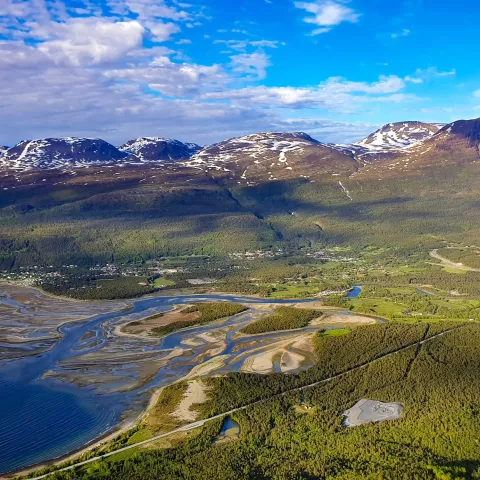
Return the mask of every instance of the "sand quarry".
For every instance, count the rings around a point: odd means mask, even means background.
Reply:
[[[353,427],[372,422],[376,423],[387,420],[395,420],[401,418],[403,410],[403,405],[399,403],[385,403],[380,401],[367,399],[362,399],[353,406],[341,414],[345,416],[344,423],[345,427]]]

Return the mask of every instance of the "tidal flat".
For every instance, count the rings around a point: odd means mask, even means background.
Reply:
[[[317,302],[262,299],[253,297],[213,294],[209,295],[151,296],[126,302],[79,302],[52,297],[30,288],[1,285],[0,290],[1,306],[0,329],[5,343],[22,346],[23,350],[13,356],[9,351],[0,365],[0,386],[3,394],[0,398],[0,474],[16,471],[66,455],[132,422],[144,412],[153,396],[160,388],[185,378],[192,379],[238,371],[269,373],[277,371],[294,373],[313,364],[312,335],[321,328],[337,328],[338,319],[332,318],[332,325],[328,325],[328,314],[322,316],[324,322],[301,329],[250,336],[239,334],[239,330],[249,323],[269,314],[280,305],[300,305]],[[142,333],[126,333],[123,327],[134,322],[146,322],[146,318],[200,302],[226,302],[241,303],[249,308],[244,312],[205,324],[193,326],[167,335],[161,338]],[[29,350],[25,346],[33,341],[46,343]],[[348,314],[343,312],[341,326],[348,322]],[[355,316],[351,316],[352,324],[356,324]]]

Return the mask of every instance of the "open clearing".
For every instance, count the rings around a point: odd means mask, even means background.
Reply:
[[[374,400],[362,399],[352,407],[344,412],[343,415],[345,416],[344,425],[348,427],[358,426],[366,423],[373,422],[377,423],[386,420],[393,420],[401,418],[403,410],[403,405],[399,403],[386,403]]]
[[[188,383],[188,386],[184,396],[174,412],[173,415],[182,421],[191,422],[196,421],[198,413],[194,410],[191,409],[192,406],[204,403],[207,399],[205,384],[201,380],[197,379]]]

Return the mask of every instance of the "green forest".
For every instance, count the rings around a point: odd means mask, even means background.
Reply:
[[[175,331],[185,328],[212,322],[212,321],[233,316],[247,310],[247,308],[240,304],[229,302],[213,302],[209,303],[199,303],[181,310],[180,315],[198,312],[198,318],[194,320],[182,321],[182,320],[152,329],[152,335],[159,336],[164,336]]]
[[[176,480],[217,478],[222,480],[251,479],[297,480],[304,479],[404,479],[447,480],[480,478],[480,460],[478,448],[480,381],[478,363],[480,356],[480,329],[477,323],[439,322],[433,323],[378,325],[356,328],[348,335],[336,337],[318,335],[316,339],[317,362],[311,369],[296,375],[261,375],[236,374],[207,379],[212,391],[208,402],[197,407],[203,418],[260,399],[265,400],[233,415],[233,419],[241,425],[241,435],[237,441],[219,445],[214,442],[222,424],[221,420],[207,424],[200,432],[167,448],[135,450],[120,458],[106,459],[70,472],[53,474],[50,478],[89,480],[95,479],[142,480],[165,478]],[[398,402],[404,405],[403,417],[399,420],[348,428],[343,427],[341,413],[362,398]],[[179,402],[183,386],[179,385],[167,388],[159,402]],[[330,381],[279,396],[282,392],[343,373]],[[357,368],[375,359],[364,368]],[[449,332],[444,335],[435,337],[440,332]]]
[[[308,325],[313,319],[322,315],[322,312],[315,310],[307,309],[303,309],[292,307],[283,306],[278,308],[270,315],[266,317],[249,324],[241,329],[240,332],[245,334],[252,335],[269,332],[302,328]]]

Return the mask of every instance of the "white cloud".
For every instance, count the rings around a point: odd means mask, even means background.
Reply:
[[[439,71],[437,67],[430,67],[426,69],[417,69],[414,74],[409,76],[405,77],[405,82],[417,83],[421,83],[431,81],[439,77],[449,77],[457,75],[455,69],[448,71]]]
[[[271,64],[267,55],[263,53],[256,52],[251,54],[239,54],[230,57],[232,61],[231,63],[233,71],[252,76],[258,79],[264,79],[266,76],[266,70]]]
[[[399,103],[419,100],[416,96],[399,92],[405,87],[404,81],[396,76],[381,76],[377,81],[369,83],[348,81],[342,78],[332,77],[317,86],[307,87],[277,87],[255,86],[226,90],[205,92],[200,97],[207,101],[229,101],[237,105],[247,105],[264,108],[308,109],[323,108],[332,112],[355,113],[366,108],[369,104],[384,103]]]
[[[90,18],[78,18],[62,24],[49,24],[44,34],[49,31],[58,38],[51,40],[47,40],[39,45],[38,50],[43,53],[55,63],[62,63],[66,62],[76,66],[87,65],[94,65],[115,60],[141,44],[144,33],[144,27],[136,21],[122,22],[110,22],[102,19]]]
[[[147,22],[146,25],[149,29],[152,35],[154,41],[159,42],[163,42],[169,40],[172,35],[179,32],[180,28],[176,24],[172,23],[164,23],[160,21],[154,22]]]
[[[478,91],[477,89],[474,93],[474,97],[479,98],[480,98],[480,88]]]
[[[409,35],[410,34],[410,30],[408,29],[403,29],[402,32],[398,33],[393,33],[391,34],[391,38],[395,39],[401,37],[405,37]]]
[[[191,15],[187,11],[177,9],[176,7],[167,5],[165,0],[108,0],[107,3],[113,13],[126,16],[130,13],[138,15],[137,19],[141,21],[147,19],[160,18],[174,20],[187,20],[191,19]]]
[[[239,40],[235,39],[228,40],[222,39],[217,39],[212,43],[217,44],[221,44],[225,45],[233,50],[243,52],[247,51],[248,47],[252,47],[256,49],[269,48],[277,48],[281,45],[283,46],[287,45],[284,42],[268,40],[253,40],[243,39]]]
[[[313,30],[311,35],[316,35],[328,32],[335,26],[345,22],[354,23],[358,22],[360,15],[351,8],[345,5],[345,2],[338,0],[318,0],[311,2],[295,2],[295,6],[299,9],[304,10],[313,15],[304,18],[304,22],[317,25],[319,28]]]

